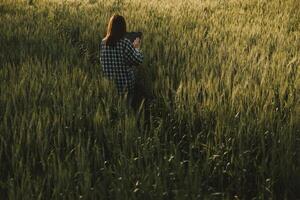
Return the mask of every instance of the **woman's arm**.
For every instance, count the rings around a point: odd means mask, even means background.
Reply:
[[[137,66],[138,65],[142,63],[143,61],[143,56],[141,52],[137,49],[134,48],[132,43],[129,40],[125,39],[125,47],[124,49],[125,59],[128,64]]]

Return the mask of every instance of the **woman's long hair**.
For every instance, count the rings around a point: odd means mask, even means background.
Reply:
[[[126,32],[126,22],[123,16],[115,14],[110,18],[107,29],[107,33],[104,39],[106,45],[110,46],[114,46],[121,38],[123,38]]]

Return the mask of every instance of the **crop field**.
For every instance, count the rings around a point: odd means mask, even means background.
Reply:
[[[0,0],[0,199],[147,199],[300,199],[300,1],[295,0],[83,0]],[[107,22],[113,13],[124,15],[129,31],[142,31],[144,35],[141,48],[144,55],[144,63],[137,67],[138,83],[136,108],[132,109],[118,96],[114,84],[103,77],[99,57],[99,43],[106,33]],[[148,101],[140,100],[144,96]]]

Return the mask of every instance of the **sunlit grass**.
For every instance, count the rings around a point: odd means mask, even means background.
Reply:
[[[274,0],[188,1],[146,0],[126,1],[117,0],[61,1],[20,1],[0,0],[0,197],[4,199],[216,199],[299,199],[300,161],[300,88],[299,58],[300,46],[300,3],[296,0]],[[137,114],[127,108],[125,103],[117,96],[114,85],[102,77],[99,61],[99,42],[104,35],[108,19],[115,12],[125,15],[129,30],[144,31],[142,49],[145,56],[144,64],[138,68],[139,83],[144,85],[152,99],[150,117],[137,120]]]

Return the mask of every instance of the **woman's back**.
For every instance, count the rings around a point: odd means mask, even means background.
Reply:
[[[134,88],[135,78],[133,66],[141,64],[143,60],[143,56],[138,50],[134,48],[131,42],[127,38],[122,38],[113,45],[105,45],[106,41],[102,39],[101,46],[100,51],[101,51],[100,55],[100,59],[103,70],[104,75],[110,79],[116,82],[119,93],[123,94],[125,92],[129,92],[129,93],[133,92]]]

